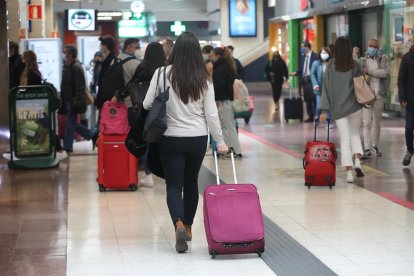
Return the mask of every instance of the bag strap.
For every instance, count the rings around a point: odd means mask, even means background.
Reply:
[[[157,91],[159,89],[158,85],[159,87],[159,80],[162,68],[159,68],[158,70],[157,81],[156,87]]]

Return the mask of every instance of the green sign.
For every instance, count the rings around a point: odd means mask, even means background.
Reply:
[[[184,32],[186,31],[186,26],[181,23],[183,22],[179,21],[175,21],[173,25],[172,24],[170,28],[171,32],[172,32],[177,36],[178,36]]]

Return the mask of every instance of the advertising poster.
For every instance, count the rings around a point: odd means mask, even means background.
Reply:
[[[26,49],[34,51],[36,53],[39,69],[42,75],[42,78],[53,84],[59,91],[60,89],[61,82],[62,64],[61,60],[62,56],[62,49],[60,45],[60,39],[29,39],[25,41],[26,45],[25,44]]]
[[[257,23],[256,4],[256,0],[229,0],[229,25],[230,37],[253,37],[257,36]]]
[[[50,130],[49,132],[50,124],[48,114],[48,98],[44,99],[20,99],[16,100],[16,117],[15,122],[16,132],[16,147],[15,152],[17,157],[21,157],[37,155],[47,155],[51,153],[50,142]]]

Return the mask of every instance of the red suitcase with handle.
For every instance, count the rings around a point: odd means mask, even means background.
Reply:
[[[253,184],[237,184],[234,163],[234,157],[232,152],[232,160],[234,179],[235,184],[228,184],[220,185],[218,173],[217,156],[216,152],[214,152],[217,176],[217,185],[212,185],[207,187],[204,192],[204,211],[203,209],[205,230],[208,243],[208,250],[213,259],[216,255],[229,254],[234,254],[257,253],[260,257],[264,250],[265,243],[264,236],[264,228],[263,217],[257,189]]]
[[[134,192],[137,188],[138,178],[138,163],[137,158],[130,154],[125,145],[125,140],[127,135],[100,135],[98,141],[98,176],[97,181],[99,185],[99,189],[102,193],[106,189],[111,189],[124,190],[129,189]]]
[[[305,155],[303,162],[303,166],[305,170],[305,185],[310,189],[311,186],[329,186],[330,190],[335,185],[336,181],[336,160],[337,156],[335,144],[330,142],[329,141],[329,122],[328,120],[327,133],[327,141],[316,141],[316,132],[317,124],[315,120],[314,129],[314,140],[307,142],[306,146]]]

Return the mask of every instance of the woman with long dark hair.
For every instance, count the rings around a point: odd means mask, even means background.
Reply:
[[[213,81],[215,93],[215,98],[217,105],[221,125],[225,142],[228,146],[233,148],[235,152],[234,158],[242,158],[241,147],[238,139],[237,132],[234,120],[234,113],[231,102],[234,100],[233,84],[237,74],[236,66],[232,57],[227,48],[217,47],[212,50],[210,55],[213,62]]]
[[[272,57],[272,60],[266,65],[265,70],[266,79],[270,82],[273,94],[273,98],[275,105],[275,110],[279,110],[279,101],[282,91],[283,82],[289,78],[288,73],[288,69],[286,64],[279,53],[279,51],[275,51]]]
[[[165,65],[166,63],[166,58],[165,53],[163,47],[160,43],[156,42],[152,42],[147,45],[145,52],[143,61],[139,64],[134,74],[137,76],[136,82],[137,81],[145,84],[150,82],[154,74],[155,70]],[[144,186],[149,187],[153,187],[153,179],[152,174],[147,165],[147,153],[139,159],[139,164],[143,166],[145,171],[145,178],[140,179],[139,183]],[[119,91],[116,95],[116,100],[120,101],[129,96],[129,91],[126,89]],[[135,104],[133,100],[133,104]]]
[[[219,152],[225,153],[228,149],[224,142],[214,98],[214,89],[202,57],[201,50],[197,37],[192,32],[184,32],[177,39],[167,62],[167,66],[157,69],[154,74],[143,105],[145,109],[150,110],[155,97],[159,92],[157,87],[164,87],[164,70],[166,70],[166,80],[165,87],[170,87],[167,105],[167,122],[168,128],[159,144],[160,157],[164,171],[167,194],[167,203],[172,221],[176,231],[176,249],[179,254],[188,250],[187,242],[192,238],[191,229],[197,208],[199,195],[198,188],[198,175],[206,151],[208,128],[217,142]]]
[[[347,169],[346,181],[351,184],[354,180],[352,173],[352,168],[354,165],[357,177],[363,177],[360,160],[362,156],[363,151],[359,132],[362,118],[362,105],[357,102],[355,92],[353,81],[353,77],[358,76],[362,74],[362,67],[353,60],[351,43],[349,39],[344,37],[339,37],[335,43],[335,49],[332,60],[327,66],[324,77],[321,107],[323,111],[319,119],[323,123],[326,119],[328,110],[336,121],[340,136],[341,160],[341,165]]]

